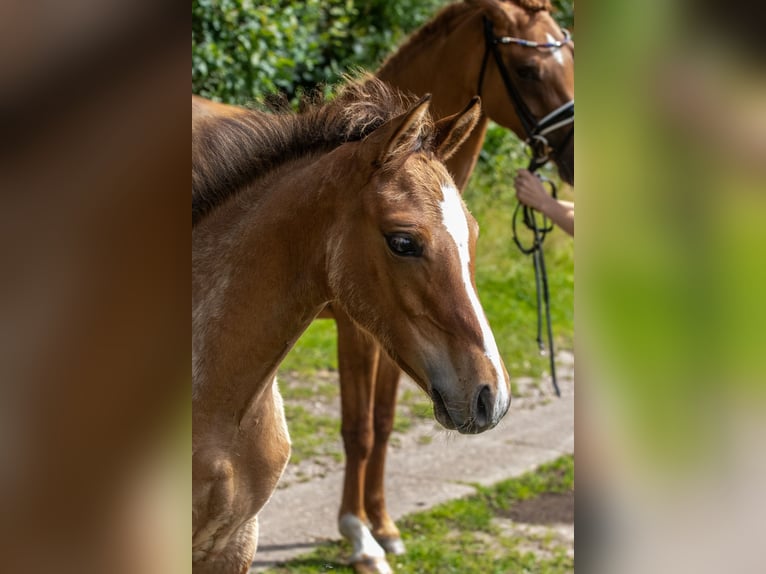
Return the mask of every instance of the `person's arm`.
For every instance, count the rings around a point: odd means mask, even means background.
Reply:
[[[574,236],[574,203],[556,200],[547,193],[541,181],[533,174],[526,170],[519,170],[514,182],[517,199],[522,203],[544,214],[569,235]]]

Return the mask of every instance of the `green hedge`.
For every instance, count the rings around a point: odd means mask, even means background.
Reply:
[[[342,74],[356,67],[375,69],[392,48],[408,33],[429,19],[445,1],[441,0],[416,1],[412,0],[366,1],[342,0],[305,0],[299,3],[282,0],[271,0],[255,3],[251,0],[192,0],[192,85],[194,93],[230,103],[247,103],[259,96],[279,91],[294,100],[301,91],[338,81]]]
[[[192,0],[192,92],[219,101],[245,105],[270,94],[282,93],[295,104],[302,92],[315,89],[319,85],[330,86],[338,81],[344,73],[357,68],[375,70],[406,36],[427,21],[450,0],[306,0],[299,2],[284,0],[267,0],[256,3],[251,0]],[[518,140],[507,130],[491,124],[480,160],[484,162],[501,162],[510,155],[513,163],[521,165],[524,152]],[[562,26],[573,28],[574,9],[572,0],[552,0],[554,15]]]
[[[298,2],[283,0],[192,0],[192,89],[194,93],[224,102],[245,104],[267,94],[281,92],[294,101],[302,91],[337,82],[343,73],[358,67],[374,70],[405,36],[431,18],[441,6],[448,4],[450,0],[305,0]],[[573,19],[573,2],[554,0],[562,24],[570,26]]]

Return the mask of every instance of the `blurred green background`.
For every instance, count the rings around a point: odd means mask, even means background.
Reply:
[[[581,5],[577,65],[577,316],[578,382],[577,397],[578,523],[588,526],[578,538],[578,564],[584,572],[761,572],[766,568],[759,537],[763,530],[766,417],[765,264],[766,224],[766,83],[762,42],[763,5],[735,2],[609,2],[601,0]]]
[[[588,319],[578,324],[578,338],[595,361],[592,392],[609,396],[626,436],[660,474],[694,470],[725,449],[730,408],[751,407],[764,400],[764,364],[763,327],[766,316],[762,286],[766,273],[761,247],[766,239],[764,177],[766,111],[763,78],[744,35],[707,15],[709,10],[687,11],[682,4],[653,1],[638,4],[599,2],[581,26],[577,78],[578,121],[577,156],[578,186],[578,315]]]

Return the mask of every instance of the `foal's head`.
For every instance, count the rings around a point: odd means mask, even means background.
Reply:
[[[509,380],[477,295],[473,275],[478,225],[465,207],[442,161],[450,156],[464,140],[480,117],[478,99],[474,99],[466,109],[433,125],[428,117],[429,100],[427,96],[405,113],[385,123],[357,146],[356,159],[369,167],[371,173],[344,217],[337,221],[328,248],[330,287],[336,300],[356,322],[374,335],[402,368],[433,398],[435,418],[444,426],[465,433],[478,433],[495,426],[510,405]]]
[[[481,14],[491,22],[492,30],[508,76],[532,114],[539,120],[574,99],[574,45],[571,40],[556,48],[552,44],[564,42],[568,37],[551,16],[549,0],[466,0],[478,9]],[[496,61],[490,53],[488,58],[481,93],[484,110],[491,119],[511,129],[522,139],[526,139],[527,134],[509,98],[508,90]],[[565,126],[546,135],[552,150],[551,157],[556,164],[562,178],[570,184],[574,183],[574,142],[572,126]],[[527,45],[522,41],[527,41],[538,44]]]

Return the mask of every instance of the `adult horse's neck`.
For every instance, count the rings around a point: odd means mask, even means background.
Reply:
[[[207,409],[209,418],[241,421],[268,388],[279,364],[301,334],[331,297],[327,281],[326,245],[332,244],[332,234],[338,222],[331,215],[336,211],[344,193],[362,186],[349,180],[360,175],[346,172],[343,186],[334,185],[316,175],[316,157],[288,163],[276,172],[256,182],[213,211],[194,228],[192,237],[193,345],[193,384],[195,401]],[[340,148],[322,156],[322,172],[340,173],[347,149]]]
[[[418,31],[395,53],[386,61],[376,74],[378,78],[405,92],[411,92],[418,96],[428,93],[432,94],[431,110],[434,117],[439,118],[460,111],[476,92],[484,48],[484,40],[480,12],[466,4],[456,4],[447,7],[431,22]],[[473,170],[483,143],[487,126],[487,117],[483,114],[469,137],[446,163],[458,188],[464,188]]]

